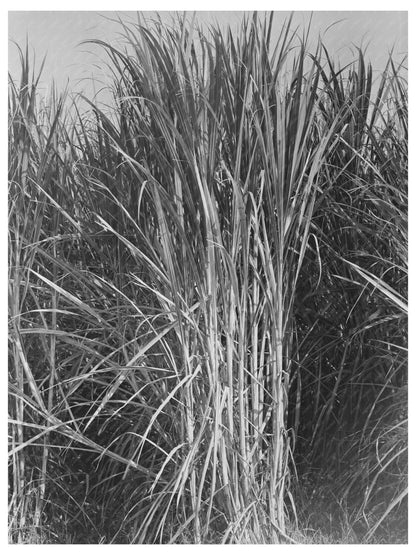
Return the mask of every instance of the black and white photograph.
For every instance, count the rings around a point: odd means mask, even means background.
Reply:
[[[7,227],[8,383],[7,544],[173,545],[178,544],[233,545],[409,545],[408,524],[408,13],[393,2],[388,9],[351,10],[349,4],[332,4],[333,10],[296,10],[288,3],[276,3],[266,11],[254,3],[209,11],[210,4],[160,9],[140,2],[130,11],[103,3],[100,10],[32,7],[32,12],[8,5]]]

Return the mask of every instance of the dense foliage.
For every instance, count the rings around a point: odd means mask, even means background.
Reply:
[[[170,27],[157,20],[151,25],[121,25],[127,44],[125,52],[105,43],[112,71],[114,102],[110,111],[90,102],[89,113],[68,111],[65,97],[37,98],[37,77],[30,72],[28,54],[22,54],[21,84],[9,83],[9,277],[10,541],[48,543],[251,543],[333,541],[406,541],[407,445],[407,89],[404,66],[389,62],[383,74],[375,77],[361,50],[347,67],[339,69],[323,45],[309,53],[306,38],[299,40],[288,21],[276,41],[272,32],[273,16],[261,22],[255,15],[243,23],[238,35],[214,27],[205,32],[182,20]]]

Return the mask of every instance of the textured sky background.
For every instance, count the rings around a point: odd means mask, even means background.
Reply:
[[[47,55],[46,62],[41,83],[45,90],[53,78],[60,91],[68,82],[70,91],[84,91],[89,97],[93,92],[92,76],[96,78],[95,89],[100,89],[100,80],[105,88],[106,80],[105,54],[103,50],[94,45],[79,45],[83,41],[96,38],[115,44],[120,41],[120,25],[111,19],[119,17],[127,21],[135,21],[136,12],[48,11],[9,12],[9,70],[13,78],[18,78],[20,69],[18,50],[13,41],[24,47],[27,35],[31,54],[35,55],[37,68],[43,57]],[[367,46],[367,60],[371,60],[375,70],[383,69],[390,50],[394,47],[395,59],[400,60],[407,51],[408,32],[406,12],[382,11],[365,12],[349,11],[318,11],[313,14],[311,29],[311,43],[321,34],[331,54],[342,63],[352,61],[351,46],[356,45]],[[198,11],[195,15],[201,24],[209,24],[216,20],[222,25],[237,25],[243,16],[243,12],[208,12]],[[293,27],[299,26],[300,33],[307,26],[311,12],[294,12]],[[284,20],[289,16],[289,12],[275,12],[274,30],[277,34]],[[163,17],[167,22],[174,12],[162,12]],[[142,12],[147,17],[152,17],[155,12]],[[336,21],[340,22],[329,28]]]

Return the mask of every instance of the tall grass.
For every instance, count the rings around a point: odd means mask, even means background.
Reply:
[[[113,76],[114,107],[110,113],[91,103],[91,111],[70,120],[64,109],[65,100],[56,97],[43,109],[36,95],[36,77],[29,77],[28,55],[22,55],[21,86],[10,85],[9,163],[10,249],[10,541],[118,543],[270,543],[296,541],[296,518],[304,506],[295,481],[309,476],[313,467],[333,474],[333,492],[341,502],[353,502],[364,540],[370,540],[394,512],[402,508],[405,495],[406,429],[403,410],[406,387],[406,273],[407,101],[402,72],[390,61],[376,92],[372,92],[372,74],[360,50],[356,62],[338,72],[324,46],[309,54],[306,35],[300,40],[288,21],[277,40],[272,41],[272,16],[261,21],[255,16],[245,19],[237,35],[212,27],[208,33],[180,19],[171,28],[160,21],[121,26],[128,47],[124,52],[104,42]],[[355,465],[352,471],[340,464],[344,457]],[[399,478],[387,477],[395,468]]]

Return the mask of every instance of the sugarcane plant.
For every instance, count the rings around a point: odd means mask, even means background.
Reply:
[[[357,64],[337,70],[323,44],[309,52],[307,31],[300,38],[288,19],[277,38],[273,33],[273,13],[262,21],[256,14],[245,18],[237,34],[214,26],[205,31],[181,17],[171,27],[158,19],[149,25],[140,16],[135,24],[120,23],[125,48],[95,41],[107,52],[112,79],[112,109],[83,98],[89,107],[86,113],[56,95],[42,106],[36,93],[37,76],[30,78],[28,54],[22,54],[22,79],[19,87],[11,81],[9,109],[10,467],[10,541],[60,542],[57,530],[65,526],[66,542],[119,543],[272,543],[296,541],[297,515],[301,506],[296,476],[335,447],[329,440],[337,421],[374,467],[367,473],[366,494],[357,504],[363,522],[376,495],[379,506],[365,532],[369,541],[388,514],[402,504],[405,493],[396,489],[383,506],[376,494],[385,468],[400,461],[401,485],[404,481],[403,438],[391,431],[398,412],[386,412],[388,395],[405,388],[406,208],[407,105],[403,69],[389,63],[375,97],[372,93],[372,74],[359,50]],[[380,466],[371,453],[383,433],[391,433]],[[382,382],[366,390],[367,380],[374,382],[375,366]],[[370,409],[360,413],[360,403],[370,403]],[[346,477],[341,468],[337,485]]]

